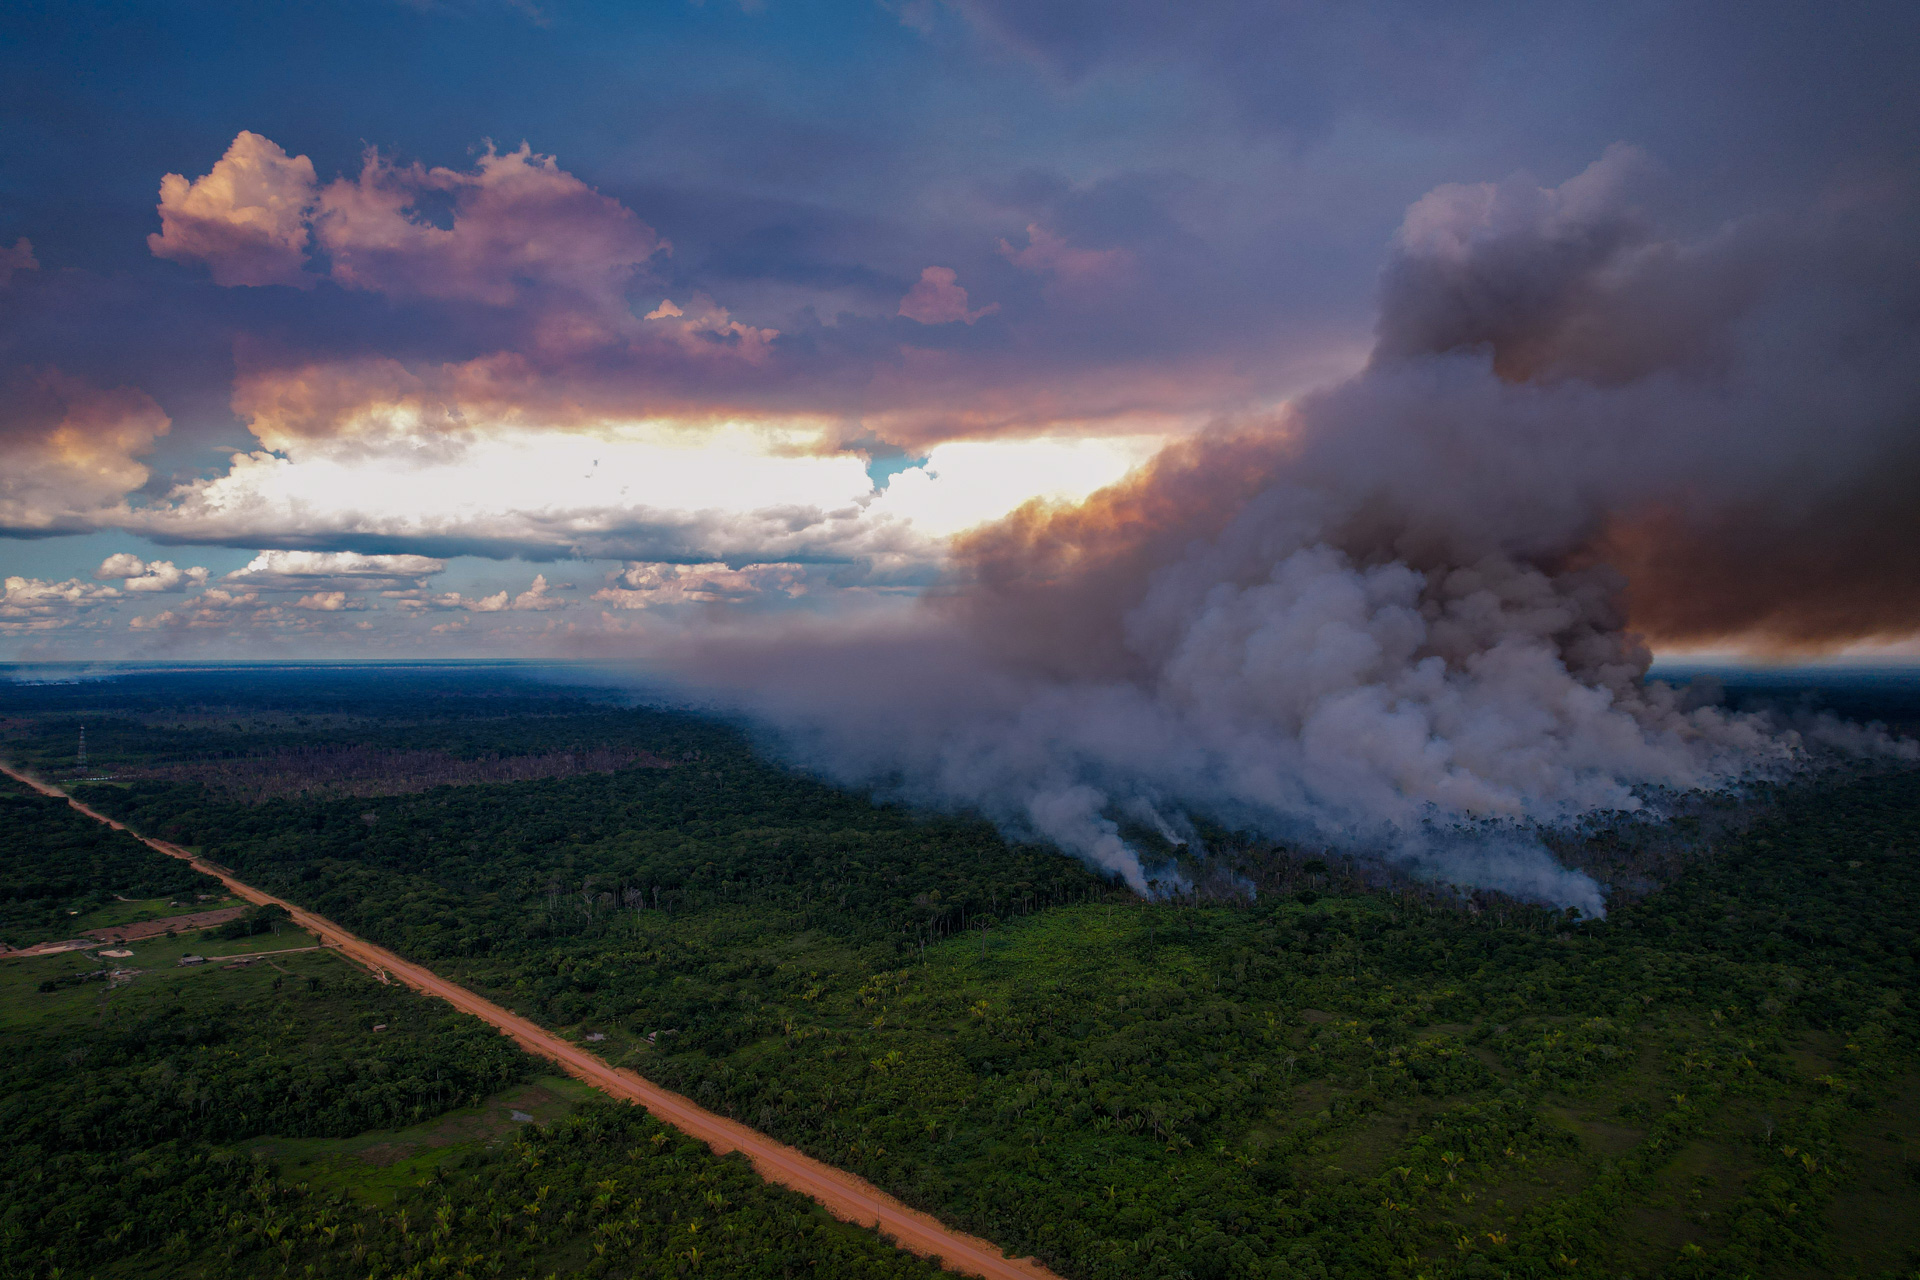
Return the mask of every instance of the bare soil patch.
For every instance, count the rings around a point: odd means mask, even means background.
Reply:
[[[135,941],[163,935],[170,930],[177,933],[224,924],[245,914],[249,907],[243,904],[236,906],[84,931],[85,936],[105,942]]]

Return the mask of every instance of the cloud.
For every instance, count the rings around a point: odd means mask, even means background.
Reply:
[[[239,610],[253,607],[259,604],[260,596],[257,591],[235,591],[220,587],[211,587],[192,598],[191,603],[197,610],[218,612]]]
[[[29,240],[21,236],[10,249],[0,249],[0,290],[11,286],[13,273],[17,271],[37,271],[40,265],[34,254]]]
[[[258,591],[233,591],[219,587],[210,587],[174,608],[153,615],[137,616],[129,620],[129,629],[135,632],[230,631],[236,626],[272,624],[281,616],[277,607],[263,606]]]
[[[734,319],[726,308],[721,307],[705,294],[695,293],[687,311],[667,299],[643,318],[666,332],[679,350],[698,359],[721,357],[735,358],[754,364],[765,363],[780,332],[776,329],[755,327]]]
[[[927,326],[962,321],[970,325],[999,309],[997,302],[974,311],[968,311],[968,291],[957,284],[957,273],[951,268],[932,266],[923,269],[919,280],[902,299],[897,313]]]
[[[371,555],[348,551],[271,550],[258,553],[246,566],[225,575],[225,581],[237,587],[257,591],[337,592],[417,587],[446,568],[445,560],[412,554]]]
[[[372,608],[365,600],[350,595],[344,591],[315,592],[301,597],[293,603],[292,608],[313,612],[363,611]]]
[[[349,344],[336,324],[298,339],[302,326],[250,329],[239,344],[232,405],[269,452],[316,437],[392,441],[427,453],[457,447],[497,424],[577,430],[636,419],[811,421],[828,449],[857,416],[860,431],[907,447],[971,435],[1087,430],[1111,435],[1151,417],[1157,429],[1197,422],[1195,402],[1235,393],[1249,375],[1222,352],[1204,358],[1217,368],[1173,370],[1156,359],[1127,361],[1123,372],[1084,341],[1071,369],[1054,368],[1038,348],[1066,340],[1057,325],[1033,330],[1015,351],[908,350],[872,316],[826,315],[819,290],[781,286],[799,332],[786,332],[696,286],[659,300],[640,317],[628,295],[669,247],[629,208],[524,145],[514,152],[487,150],[471,169],[431,168],[368,151],[357,174],[313,186],[307,275],[389,300],[409,315],[404,326],[366,316],[371,341]],[[1005,251],[1021,267],[1045,277],[1049,293],[1083,300],[1087,289],[1125,277],[1133,250],[1080,248],[1037,220],[1024,248]],[[953,267],[931,268],[893,310],[927,324],[972,323],[998,306],[972,307]],[[349,303],[330,295],[280,303],[302,316]],[[1099,227],[1100,218],[1061,210],[1075,227]],[[770,297],[761,286],[749,301],[763,313]]]
[[[97,580],[134,577],[142,575],[146,572],[145,562],[130,553],[116,553],[106,558],[94,572],[93,577]]]
[[[172,561],[154,561],[147,565],[144,573],[126,577],[122,586],[128,593],[150,593],[184,591],[190,586],[204,587],[210,571],[202,566],[194,566],[184,570],[177,568]]]
[[[683,604],[741,604],[767,597],[795,598],[807,592],[806,567],[798,564],[762,564],[735,569],[721,563],[695,564],[629,563],[614,577],[612,585],[595,592],[591,598],[617,609],[636,610]]]
[[[288,548],[402,550],[437,559],[461,554],[548,560],[566,558],[686,563],[804,563],[845,565],[898,582],[931,577],[944,557],[946,537],[1035,499],[1078,500],[1151,456],[1154,436],[963,441],[933,447],[923,465],[901,472],[877,492],[863,456],[851,452],[819,453],[815,431],[739,423],[640,422],[595,430],[496,426],[434,436],[416,427],[409,408],[370,425],[365,435],[287,439],[285,454],[236,454],[224,474],[187,483],[118,519],[145,535],[170,541]]]
[[[382,440],[302,440],[285,455],[236,455],[225,475],[190,483],[126,518],[144,532],[172,540],[330,547],[377,541],[439,553],[646,559],[850,560],[930,549],[931,542],[896,515],[869,516],[873,492],[861,458],[848,454],[820,457],[793,446],[791,434],[739,424],[711,427],[653,423],[587,433],[500,427],[418,447],[408,431]]]
[[[309,289],[316,278],[303,270],[309,236],[307,219],[316,197],[316,173],[306,156],[290,157],[279,145],[257,134],[243,130],[207,175],[190,182],[181,174],[167,174],[161,182],[159,211],[163,230],[147,238],[152,254],[181,263],[206,265],[216,283],[226,286],[286,285]]]
[[[669,245],[618,201],[602,196],[527,146],[501,154],[490,145],[471,171],[397,164],[369,148],[358,175],[319,186],[312,162],[253,132],[242,131],[208,174],[191,182],[176,173],[163,178],[159,208],[163,230],[148,239],[155,256],[206,265],[219,285],[285,284],[308,289],[320,278],[304,269],[310,244],[325,252],[328,276],[341,286],[395,298],[461,301],[502,308],[530,302],[541,312],[567,312],[542,324],[543,336],[564,346],[604,339],[627,318],[623,289],[635,272]]]
[[[510,594],[504,589],[489,596],[469,597],[455,591],[431,595],[391,592],[386,594],[387,598],[393,599],[397,608],[415,611],[461,611],[473,613],[491,613],[507,611],[511,606]]]
[[[603,196],[524,144],[518,150],[501,154],[489,146],[472,171],[397,165],[369,149],[357,179],[337,179],[320,193],[313,224],[319,245],[330,255],[332,279],[348,287],[392,296],[463,300],[504,308],[523,301],[530,290],[556,292],[583,311],[605,317],[625,316],[624,286],[638,269],[670,246],[619,201]],[[448,225],[442,227],[422,212],[432,200],[446,201]]]
[[[1018,249],[1005,239],[999,240],[999,253],[1018,268],[1036,274],[1049,276],[1068,286],[1086,286],[1116,282],[1131,270],[1135,259],[1130,252],[1120,248],[1088,249],[1072,246],[1063,238],[1038,224],[1028,224],[1028,246]]]
[[[129,593],[173,592],[185,590],[188,586],[205,587],[210,571],[200,565],[181,570],[171,561],[144,562],[129,553],[117,553],[106,558],[92,575],[96,580],[123,579],[122,587]]]
[[[67,532],[94,527],[130,492],[146,482],[150,471],[138,459],[150,452],[156,439],[167,432],[172,421],[147,394],[133,388],[101,389],[52,369],[21,371],[8,380],[0,407],[0,530],[16,534]]]
[[[570,602],[549,594],[549,585],[544,574],[537,574],[527,590],[520,593],[513,598],[511,608],[516,611],[541,611],[567,608]]]
[[[453,611],[473,613],[497,613],[513,611],[537,612],[567,608],[570,602],[552,595],[544,574],[537,574],[528,589],[515,595],[505,588],[487,596],[471,597],[458,592],[431,594],[421,591],[390,591],[382,594],[393,601],[397,608],[406,611]]]
[[[0,593],[0,634],[16,635],[60,629],[76,624],[90,611],[120,599],[122,594],[118,589],[72,579],[56,582],[21,576],[8,576]]]
[[[540,377],[524,359],[505,353],[461,363],[415,369],[391,358],[375,356],[342,361],[241,370],[232,394],[233,408],[267,449],[291,453],[308,441],[346,440],[373,447],[391,443],[413,453],[448,455],[472,438],[488,418],[514,422],[542,409]]]

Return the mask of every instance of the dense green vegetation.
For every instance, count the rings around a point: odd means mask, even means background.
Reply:
[[[1258,898],[1140,902],[1049,851],[1008,845],[979,823],[879,809],[764,763],[725,728],[662,713],[635,714],[632,740],[675,767],[390,796],[233,803],[190,781],[87,788],[88,800],[156,833],[199,846],[242,873],[565,1031],[600,1033],[605,1055],[879,1183],[899,1196],[1073,1277],[1912,1276],[1920,1265],[1920,1041],[1912,1002],[1920,948],[1920,773],[1818,779],[1661,832],[1592,823],[1588,861],[1618,865],[1634,845],[1658,849],[1661,882],[1599,923],[1481,896],[1471,904],[1264,844],[1227,849],[1263,891]]]
[[[126,832],[117,831],[72,810],[65,800],[42,796],[0,774],[0,945],[18,947],[67,936],[74,926],[74,918],[96,911],[119,895],[130,898],[161,898],[221,890],[217,882],[198,874],[182,862],[157,853]]]
[[[816,1274],[874,1277],[931,1276],[938,1269],[763,1183],[740,1158],[721,1159],[627,1107],[601,1101],[508,1135],[460,1133],[387,1194],[364,1194],[380,1177],[298,1182],[272,1158],[277,1148],[345,1146],[376,1154],[440,1116],[449,1125],[531,1076],[534,1063],[485,1024],[360,971],[285,925],[285,911],[267,907],[194,936],[146,938],[115,962],[87,951],[0,960],[0,1276],[363,1277],[587,1274],[614,1277],[699,1273],[750,1278]],[[86,848],[56,838],[74,815],[62,802],[9,809],[5,840],[26,851]],[[70,877],[82,895],[121,881],[123,866],[109,857],[79,862]],[[182,967],[188,951],[213,960]]]

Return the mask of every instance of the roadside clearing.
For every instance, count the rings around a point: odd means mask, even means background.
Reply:
[[[530,1053],[556,1062],[565,1072],[613,1096],[638,1103],[658,1119],[706,1143],[715,1153],[742,1152],[765,1180],[810,1196],[840,1220],[875,1229],[907,1251],[939,1260],[946,1269],[993,1280],[1057,1280],[1056,1276],[1032,1258],[1010,1259],[989,1242],[949,1228],[928,1214],[910,1208],[866,1181],[706,1109],[623,1068],[616,1068],[538,1025],[349,932],[328,920],[235,879],[229,871],[180,846],[133,833],[150,847],[220,879],[234,895],[254,904],[277,904],[287,909],[295,923],[385,980],[386,975],[492,1024]],[[63,798],[77,811],[119,830],[130,830],[51,786],[1,763],[0,771],[48,796]]]

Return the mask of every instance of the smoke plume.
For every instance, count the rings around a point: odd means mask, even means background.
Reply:
[[[836,778],[923,802],[978,808],[1013,831],[1049,839],[1141,888],[1152,871],[1123,836],[1129,822],[1186,840],[1190,814],[1284,838],[1372,850],[1430,876],[1601,912],[1601,888],[1517,833],[1596,810],[1638,810],[1646,788],[1709,788],[1798,767],[1808,748],[1802,737],[1756,718],[1691,704],[1647,675],[1651,639],[1740,636],[1761,644],[1828,646],[1919,626],[1920,273],[1911,200],[1883,191],[1719,226],[1692,238],[1664,236],[1645,202],[1661,175],[1633,148],[1617,147],[1568,183],[1441,187],[1410,208],[1383,273],[1376,348],[1367,369],[1264,420],[1219,425],[1078,507],[1029,507],[957,545],[952,588],[929,599],[912,625],[859,638],[799,632],[756,645],[703,643],[686,672],[770,721],[797,757]],[[1490,819],[1510,834],[1476,841],[1459,832]]]

